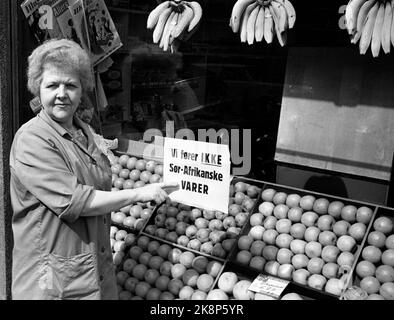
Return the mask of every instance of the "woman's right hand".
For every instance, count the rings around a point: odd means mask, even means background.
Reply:
[[[154,201],[159,204],[165,201],[168,196],[168,194],[178,189],[179,188],[179,184],[175,182],[166,183],[162,182],[160,183],[156,183],[145,185],[144,187],[133,189],[137,194],[137,202],[145,202]]]

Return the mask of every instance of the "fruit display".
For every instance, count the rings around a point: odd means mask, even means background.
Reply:
[[[152,239],[144,235],[140,235],[135,240],[131,246],[127,247],[125,256],[122,261],[118,266],[116,276],[120,300],[205,300],[209,294],[216,279],[222,270],[223,266],[222,262],[199,255],[187,250],[182,250],[169,244]]]
[[[230,26],[233,32],[235,33],[239,32],[241,42],[245,43],[246,42],[250,45],[255,42],[253,41],[260,42],[264,39],[268,44],[272,43],[275,36],[282,47],[287,43],[287,30],[293,28],[296,20],[296,13],[294,8],[289,0],[237,0],[233,7],[230,20]]]
[[[112,191],[138,188],[150,183],[162,182],[163,170],[163,165],[153,160],[147,160],[124,154],[116,157],[111,165],[112,177]],[[151,215],[154,208],[150,203],[138,203],[121,208],[119,211],[111,212],[111,220],[114,226],[124,227],[128,230],[137,233],[141,230]]]
[[[394,45],[394,24],[392,23],[393,17],[393,2],[388,0],[350,0],[345,10],[346,27],[348,32],[351,37],[351,43],[355,44],[359,41],[359,48],[360,54],[364,55],[370,47],[373,57],[379,57],[380,49],[382,48],[385,54],[390,52],[391,45]]]
[[[137,237],[134,233],[129,233],[123,229],[119,229],[118,227],[111,225],[110,230],[110,239],[113,258],[113,263],[114,261],[115,266],[119,266],[123,260],[125,253],[126,248],[130,246],[135,243]]]
[[[143,229],[143,233],[154,236],[204,254],[211,255],[223,259],[227,257],[236,241],[235,239],[247,221],[249,213],[260,193],[261,189],[254,185],[241,181],[235,181],[230,187],[229,214],[218,211],[207,210],[176,203],[177,202],[168,201],[159,207],[157,209]]]
[[[374,211],[368,207],[354,203],[346,203],[306,193],[304,195],[285,190],[280,190],[275,187],[266,186],[247,224],[237,240],[237,250],[234,250],[230,259],[240,265],[249,268],[319,290],[339,297],[346,286],[347,275],[351,270]]]
[[[393,229],[394,217],[389,215],[389,213],[382,210],[382,212],[378,212],[370,230],[368,234],[355,268],[353,285],[358,287],[364,291],[364,299],[371,300],[394,300],[394,234]]]
[[[169,50],[174,51],[174,41],[182,39],[186,33],[190,35],[197,26],[202,16],[202,9],[200,4],[196,1],[191,1],[176,0],[172,1],[164,1],[157,6],[150,13],[147,20],[147,29],[153,29],[153,43],[158,43],[160,48],[161,48],[165,51]]]

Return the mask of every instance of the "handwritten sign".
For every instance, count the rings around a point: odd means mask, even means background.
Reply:
[[[198,141],[169,138],[165,138],[164,143],[163,182],[178,182],[180,189],[170,194],[170,200],[208,210],[215,210],[228,213],[230,177],[230,155],[228,145],[209,143]]]
[[[249,288],[249,290],[267,295],[278,299],[283,291],[287,286],[290,282],[288,281],[266,275],[259,274],[257,277],[252,283]]]

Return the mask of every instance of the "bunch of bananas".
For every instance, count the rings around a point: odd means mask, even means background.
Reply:
[[[237,0],[233,7],[230,22],[230,26],[235,34],[239,31],[241,42],[246,42],[250,45],[255,42],[253,41],[260,42],[264,39],[268,44],[272,43],[275,36],[275,34],[281,46],[284,46],[287,42],[287,29],[293,28],[296,18],[296,13],[294,8],[289,0]]]
[[[159,47],[166,51],[170,49],[172,53],[174,50],[174,39],[182,39],[185,33],[190,34],[197,26],[202,16],[202,9],[199,3],[195,1],[187,2],[189,1],[176,0],[172,1],[164,1],[152,10],[149,15],[147,21],[147,29],[154,29],[153,34],[153,43],[159,43]]]
[[[372,57],[378,57],[381,47],[386,54],[390,52],[391,43],[394,47],[394,23],[392,23],[394,16],[393,12],[394,8],[394,0],[350,0],[347,5],[345,13],[346,27],[351,37],[351,43],[356,44],[359,40],[359,46],[360,54],[364,55],[371,46]]]

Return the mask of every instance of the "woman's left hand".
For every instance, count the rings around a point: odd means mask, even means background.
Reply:
[[[137,201],[141,202],[145,202],[154,201],[159,204],[165,201],[169,194],[179,188],[179,184],[174,182],[168,183],[160,182],[162,183],[155,183],[146,185],[143,187],[135,189],[134,190],[137,194]]]

